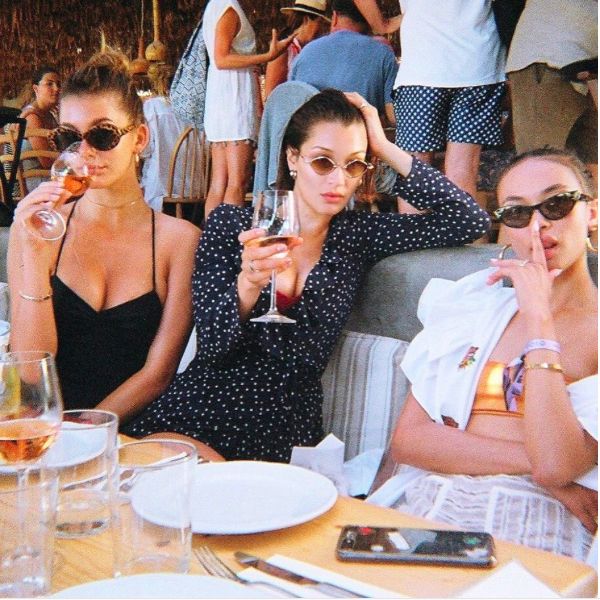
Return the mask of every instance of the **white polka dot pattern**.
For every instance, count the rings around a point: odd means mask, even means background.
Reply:
[[[398,178],[397,190],[419,209],[431,209],[428,214],[408,215],[343,211],[332,220],[320,260],[309,274],[299,302],[286,311],[296,322],[295,326],[240,322],[237,297],[237,277],[240,271],[242,249],[236,236],[251,225],[251,210],[223,204],[211,213],[196,255],[196,266],[193,278],[193,299],[198,342],[196,356],[185,371],[177,376],[166,392],[122,430],[137,437],[160,431],[177,431],[207,443],[228,458],[288,461],[293,445],[314,445],[322,439],[322,391],[320,378],[348,316],[365,272],[376,262],[388,256],[417,249],[459,245],[476,239],[488,231],[489,219],[468,194],[458,189],[438,171],[415,160],[408,178]],[[269,287],[263,289],[252,315],[265,313],[269,303]]]
[[[394,91],[393,103],[397,126],[395,144],[410,152],[424,152],[444,150],[448,141],[486,145],[497,145],[502,143],[501,118],[501,101],[505,88],[505,83],[460,88],[441,88],[422,86],[401,86]]]

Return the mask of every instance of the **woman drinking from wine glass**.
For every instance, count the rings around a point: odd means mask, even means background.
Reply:
[[[194,251],[200,232],[194,225],[151,210],[146,204],[136,177],[137,157],[148,141],[148,130],[143,121],[142,106],[120,54],[106,53],[94,56],[66,82],[60,104],[60,126],[50,137],[60,151],[78,140],[91,163],[91,185],[76,202],[66,203],[71,197],[63,180],[42,183],[18,204],[10,237],[8,265],[11,296],[11,350],[45,350],[55,354],[66,409],[97,407],[116,412],[123,422],[142,409],[163,391],[172,378],[191,327],[191,277]],[[66,234],[58,241],[47,241],[31,233],[31,217],[42,209],[57,209],[66,223]]]
[[[294,445],[314,445],[322,439],[322,392],[320,378],[349,313],[363,276],[371,265],[389,255],[417,249],[464,244],[485,234],[489,219],[471,198],[430,167],[421,163],[386,139],[375,107],[366,103],[358,94],[327,90],[292,105],[299,82],[285,82],[276,88],[266,104],[276,103],[282,120],[278,140],[281,149],[279,187],[293,190],[300,223],[300,237],[286,243],[256,244],[268,232],[251,227],[253,210],[226,205],[219,206],[210,217],[197,254],[192,286],[199,351],[185,372],[178,375],[166,393],[133,422],[128,430],[133,436],[172,430],[199,439],[226,457],[287,461]],[[428,213],[416,215],[376,214],[344,210],[369,167],[368,151],[398,170],[398,193]],[[286,324],[255,322],[253,318],[264,314],[269,306],[271,271],[277,272],[278,308],[296,323]]]

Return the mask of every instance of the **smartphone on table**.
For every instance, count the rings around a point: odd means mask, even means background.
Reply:
[[[344,560],[398,562],[476,567],[494,567],[496,563],[494,540],[490,534],[483,532],[441,530],[414,528],[378,527],[351,525],[343,528],[338,541],[336,552],[338,558]]]

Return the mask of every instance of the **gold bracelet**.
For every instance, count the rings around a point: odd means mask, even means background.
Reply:
[[[26,294],[21,291],[19,291],[19,296],[25,300],[36,302],[42,302],[47,300],[51,298],[53,294],[51,290],[47,295],[43,296],[33,296]]]
[[[558,363],[553,363],[544,362],[540,363],[527,364],[525,367],[526,370],[542,369],[549,370],[555,372],[563,373],[563,367]]]

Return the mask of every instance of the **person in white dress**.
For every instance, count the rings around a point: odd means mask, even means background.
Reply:
[[[260,95],[256,67],[276,58],[284,52],[292,41],[292,35],[278,42],[277,32],[273,30],[268,52],[257,54],[255,33],[244,11],[245,0],[211,0],[205,9],[202,30],[209,58],[204,124],[207,139],[211,144],[212,171],[210,185],[205,206],[205,217],[222,202],[242,206],[248,182],[254,149],[258,136]]]

